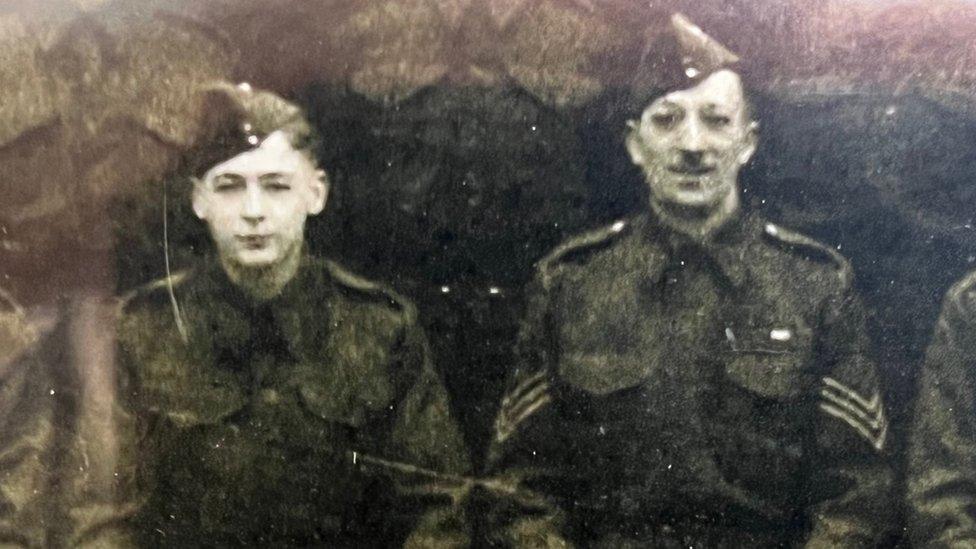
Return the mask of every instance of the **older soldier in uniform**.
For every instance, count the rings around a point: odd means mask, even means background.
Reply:
[[[917,547],[976,547],[976,272],[967,275],[948,291],[921,374],[909,445],[907,496],[909,507],[908,536]]]
[[[311,130],[296,106],[245,85],[221,85],[212,90],[217,112],[228,111],[206,149],[197,151],[188,169],[194,176],[192,210],[208,227],[216,252],[192,270],[150,284],[125,299],[119,325],[119,356],[123,369],[122,397],[134,431],[121,457],[120,488],[130,501],[130,516],[114,524],[108,522],[82,536],[82,541],[135,542],[141,546],[388,546],[408,543],[456,543],[454,524],[445,524],[448,508],[430,499],[432,483],[396,484],[411,491],[395,498],[393,482],[367,465],[381,463],[386,470],[405,471],[422,480],[465,471],[467,459],[441,383],[430,362],[426,343],[412,304],[387,287],[352,274],[337,263],[310,255],[304,247],[304,221],[323,210],[330,186],[312,156]]]
[[[863,313],[853,292],[851,266],[835,250],[740,210],[737,175],[756,147],[756,134],[738,73],[722,67],[735,57],[678,14],[671,22],[681,45],[695,47],[680,72],[695,79],[651,102],[625,140],[633,162],[643,170],[650,195],[649,211],[563,243],[541,261],[518,346],[519,360],[513,381],[502,402],[489,459],[493,478],[510,484],[510,497],[496,498],[488,530],[495,543],[524,546],[775,547],[839,547],[871,545],[886,525],[890,476],[884,457],[887,427],[875,367],[867,357]]]

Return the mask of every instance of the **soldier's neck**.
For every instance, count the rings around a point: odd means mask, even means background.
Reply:
[[[244,294],[255,301],[260,302],[271,300],[281,294],[284,288],[297,274],[301,261],[302,245],[297,245],[289,251],[281,262],[272,266],[256,268],[243,266],[235,262],[221,258],[221,263],[228,277],[233,284],[242,290]]]
[[[728,193],[722,201],[714,207],[698,208],[677,205],[672,203],[660,202],[652,198],[650,202],[651,208],[660,223],[672,230],[682,234],[697,241],[708,241],[721,228],[738,214],[740,205],[737,191],[733,191]]]

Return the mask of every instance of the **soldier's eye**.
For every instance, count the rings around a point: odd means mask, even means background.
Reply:
[[[289,190],[291,187],[289,179],[286,175],[282,174],[274,173],[261,176],[260,181],[262,185],[266,190],[275,191],[282,191]]]
[[[703,118],[704,122],[710,126],[715,127],[723,127],[728,126],[731,122],[731,118],[727,116],[723,115],[713,115],[705,115]]]
[[[243,189],[245,185],[243,179],[230,176],[218,176],[213,183],[213,187],[215,191],[223,193]]]
[[[673,127],[677,121],[678,118],[676,114],[664,112],[666,113],[657,113],[652,115],[651,118],[652,123],[657,127],[661,129],[669,129]]]

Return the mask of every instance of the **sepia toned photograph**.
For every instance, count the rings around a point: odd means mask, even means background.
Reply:
[[[976,0],[0,0],[0,548],[356,547],[459,548],[976,548]]]

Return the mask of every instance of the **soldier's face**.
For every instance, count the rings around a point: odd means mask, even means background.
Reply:
[[[306,155],[292,147],[284,134],[277,132],[272,134],[257,148],[240,154],[215,166],[194,186],[193,207],[198,217],[206,222],[222,260],[244,267],[272,267],[299,250],[304,238],[304,227],[307,216],[317,214],[323,209],[327,194],[324,173],[316,169]]]
[[[732,192],[737,192],[737,178],[740,168],[748,161],[755,149],[755,124],[749,118],[741,81],[737,73],[723,69],[711,75],[693,87],[669,93],[657,99],[644,111],[640,122],[628,136],[627,147],[632,159],[644,172],[653,200],[683,206],[709,208],[716,207]]]

